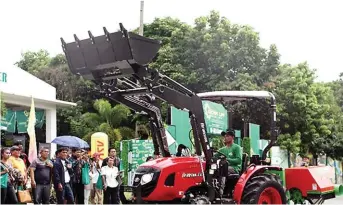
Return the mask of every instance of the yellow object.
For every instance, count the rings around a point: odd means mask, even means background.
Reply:
[[[14,156],[11,156],[9,159],[9,160],[11,163],[13,168],[19,170],[23,176],[26,176],[26,166],[24,162],[21,158],[17,157],[19,158],[15,158]]]
[[[100,154],[100,158],[101,160],[105,159],[108,155],[108,135],[105,133],[101,132],[97,132],[93,134],[92,133],[91,140],[91,155],[93,156],[94,153],[98,153]]]

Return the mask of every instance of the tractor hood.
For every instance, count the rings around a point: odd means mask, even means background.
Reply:
[[[179,167],[190,165],[193,165],[198,163],[200,166],[199,162],[199,158],[197,157],[167,157],[169,158],[164,158],[156,159],[142,164],[139,166],[149,167],[153,167],[161,169],[163,169],[175,166],[177,165]],[[205,166],[205,161],[203,161],[203,165]]]

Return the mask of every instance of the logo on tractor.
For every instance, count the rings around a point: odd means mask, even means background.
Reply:
[[[202,175],[202,173],[183,173],[182,176],[182,178],[188,178],[201,177]]]

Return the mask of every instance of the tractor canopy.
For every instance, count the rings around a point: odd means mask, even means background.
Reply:
[[[73,74],[80,75],[86,79],[95,81],[106,80],[110,80],[115,78],[126,77],[135,73],[134,69],[138,69],[151,62],[156,55],[160,47],[160,42],[155,40],[144,37],[128,31],[120,23],[120,31],[109,33],[105,27],[103,29],[105,34],[103,35],[94,37],[90,31],[88,30],[89,38],[81,40],[74,34],[75,42],[67,43],[61,38],[63,50],[66,56],[70,69]]]

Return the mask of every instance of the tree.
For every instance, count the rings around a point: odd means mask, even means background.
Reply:
[[[32,74],[36,74],[44,68],[50,64],[51,59],[49,55],[48,51],[44,50],[38,50],[40,51],[36,52],[29,51],[21,54],[21,60],[15,63],[18,67]]]
[[[134,138],[134,130],[128,127],[122,125],[129,120],[128,116],[132,113],[125,105],[119,104],[113,107],[108,101],[101,99],[95,101],[93,106],[97,113],[90,112],[84,113],[79,120],[75,119],[72,119],[71,122],[72,133],[76,135],[84,138],[85,140],[90,141],[90,136],[95,132],[105,132],[109,137],[110,146],[114,145],[115,141],[119,141],[123,139],[130,139]]]
[[[306,63],[302,63],[296,66],[284,65],[280,67],[280,74],[276,82],[276,87],[275,91],[278,102],[277,108],[278,112],[279,125],[281,132],[281,134],[289,137],[281,137],[279,140],[280,145],[287,147],[288,150],[296,150],[296,145],[299,143],[287,143],[290,142],[296,142],[294,136],[301,136],[301,143],[300,150],[302,154],[309,152],[313,154],[314,158],[325,152],[325,146],[331,146],[326,139],[332,136],[333,132],[335,129],[335,122],[338,118],[336,116],[338,111],[333,92],[330,88],[324,84],[314,82],[315,76],[315,70],[310,69]],[[291,141],[287,139],[291,137]]]
[[[91,91],[92,83],[74,75],[69,71],[65,55],[59,54],[51,58],[46,50],[41,50],[37,52],[28,51],[28,52],[22,53],[22,58],[15,64],[22,69],[27,71],[56,88],[56,98],[60,100],[75,102],[77,102],[77,107],[58,109],[57,112],[57,130],[59,135],[70,134],[70,124],[72,119],[78,118],[90,108],[93,107],[91,103],[94,99],[94,95]]]
[[[278,136],[278,144],[280,147],[282,149],[287,151],[287,156],[288,164],[289,168],[291,164],[290,154],[292,153],[296,154],[299,153],[300,149],[301,141],[301,134],[302,133],[298,132],[293,135],[289,134],[290,133],[284,134],[282,134]]]
[[[157,39],[162,40],[162,47],[159,51],[158,56],[149,66],[154,68],[165,74],[189,88],[195,92],[200,92],[218,90],[259,90],[264,89],[271,90],[276,86],[272,83],[278,74],[279,56],[276,45],[271,45],[268,51],[259,45],[259,37],[257,32],[253,30],[250,26],[234,24],[224,17],[220,17],[218,12],[213,11],[207,16],[201,16],[195,20],[195,26],[190,26],[175,19],[168,18],[160,19],[156,19],[153,23],[145,25],[145,29],[144,36]],[[250,103],[251,112],[245,112],[246,116],[242,116],[242,107],[237,106],[235,114],[240,123],[242,118],[248,118],[252,121],[261,124],[271,117],[266,112],[255,112],[256,108],[262,105]]]
[[[1,100],[0,108],[0,112],[1,110],[0,115],[3,116],[6,114],[6,109],[7,111],[5,104],[3,96],[1,90],[0,93],[0,102]]]

